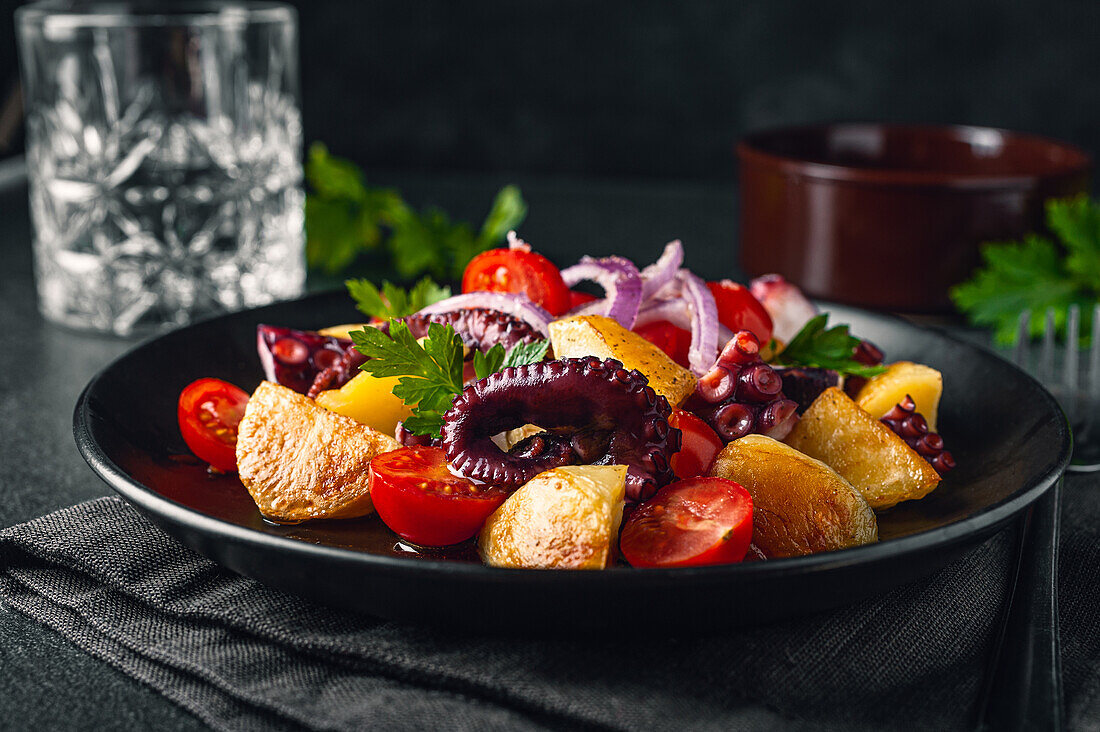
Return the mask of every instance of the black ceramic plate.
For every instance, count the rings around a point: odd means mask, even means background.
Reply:
[[[572,630],[645,626],[656,618],[676,617],[678,627],[701,629],[807,613],[839,605],[927,575],[1001,527],[1047,490],[1066,467],[1071,443],[1064,417],[1053,398],[1028,376],[994,356],[938,332],[850,308],[830,307],[834,322],[849,322],[857,334],[875,341],[892,360],[909,359],[929,364],[945,373],[945,389],[938,425],[959,465],[929,497],[880,513],[878,544],[807,557],[700,568],[643,571],[622,566],[605,571],[503,570],[481,566],[470,548],[447,555],[418,553],[401,545],[376,517],[280,526],[264,522],[236,476],[211,477],[197,460],[189,457],[176,426],[176,399],[183,386],[201,376],[217,376],[251,391],[263,377],[255,352],[255,326],[261,322],[311,329],[359,319],[345,294],[328,294],[217,318],[169,333],[141,345],[111,364],[86,387],[75,409],[75,436],[83,456],[107,483],[180,540],[226,567],[270,585],[332,605],[385,617],[489,629]]]

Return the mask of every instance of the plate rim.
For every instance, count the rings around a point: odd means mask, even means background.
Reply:
[[[1048,407],[1061,418],[1056,421],[1061,443],[1059,453],[1046,473],[1039,475],[1012,495],[961,520],[943,526],[864,545],[803,556],[712,566],[668,568],[613,568],[609,571],[501,568],[472,562],[392,556],[304,541],[287,536],[271,534],[210,515],[163,496],[126,474],[92,437],[90,395],[99,381],[134,353],[164,338],[276,306],[301,305],[334,297],[341,289],[307,294],[301,298],[215,316],[141,340],[102,368],[83,388],[73,411],[73,431],[78,450],[96,475],[124,499],[148,513],[216,539],[257,545],[268,550],[284,550],[323,560],[366,565],[375,571],[419,574],[425,578],[442,575],[481,582],[513,582],[518,578],[539,583],[564,581],[627,584],[671,579],[721,581],[808,574],[881,562],[990,535],[1039,498],[1063,475],[1071,459],[1072,435],[1068,421],[1058,402],[1040,382],[1015,364],[1000,358],[1003,364],[1037,387]],[[828,301],[815,301],[827,312],[846,311],[924,331],[990,358],[999,357],[938,327],[911,322],[891,313],[879,313]]]

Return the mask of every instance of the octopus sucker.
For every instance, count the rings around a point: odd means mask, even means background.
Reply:
[[[621,464],[627,466],[627,500],[643,500],[674,479],[669,462],[681,444],[681,433],[667,424],[672,410],[664,397],[657,395],[640,372],[626,369],[617,360],[588,357],[556,360],[509,368],[468,385],[443,417],[442,446],[453,469],[466,478],[514,489],[546,470],[571,464]],[[492,440],[493,435],[527,424],[539,424],[546,432],[529,436],[504,453]]]

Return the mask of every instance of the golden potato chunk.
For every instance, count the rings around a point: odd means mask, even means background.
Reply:
[[[507,452],[517,444],[528,437],[544,432],[544,429],[536,425],[531,424],[527,424],[520,427],[497,434],[491,438],[496,445],[500,448],[502,452]]]
[[[876,419],[880,419],[909,394],[916,404],[916,410],[926,419],[930,432],[935,432],[938,409],[943,387],[943,380],[940,372],[923,364],[901,361],[890,365],[886,371],[870,379],[860,390],[855,400],[858,405]]]
[[[753,497],[753,544],[769,558],[798,556],[872,543],[878,540],[877,522],[874,512],[856,489],[829,466],[771,438],[754,434],[732,441],[719,453],[710,471],[710,475],[735,481],[747,489]]]
[[[659,348],[637,334],[622,327],[617,321],[604,316],[586,315],[567,318],[551,322],[549,328],[552,347],[555,358],[568,358],[595,356],[602,359],[613,358],[623,363],[626,368],[637,370],[647,377],[650,386],[659,394],[665,396],[671,406],[678,406],[695,391],[696,379],[692,373],[675,362]]]
[[[368,466],[375,455],[399,448],[399,444],[392,437],[374,430],[350,418],[324,409],[306,397],[288,388],[264,381],[251,396],[239,428],[236,452],[239,475],[262,514],[275,520],[293,522],[318,518],[351,518],[369,514],[373,509],[368,488]]]
[[[933,467],[883,423],[861,408],[838,388],[831,388],[820,394],[785,441],[792,447],[829,465],[859,490],[873,509],[886,509],[902,501],[922,498],[938,485],[940,477]]]
[[[350,324],[344,324],[327,327],[319,330],[318,333],[321,335],[349,339],[351,331],[356,330],[361,330],[371,325],[367,323],[354,323]]]
[[[488,518],[479,535],[478,544],[482,560],[491,566],[527,568],[604,569],[614,560],[624,503],[626,466],[607,466],[582,465],[557,468],[541,473],[518,489]]]
[[[393,434],[398,423],[411,415],[411,408],[391,392],[401,377],[378,377],[366,372],[359,372],[347,383],[338,389],[326,390],[317,394],[316,404],[326,409],[351,418],[374,429],[387,434]]]

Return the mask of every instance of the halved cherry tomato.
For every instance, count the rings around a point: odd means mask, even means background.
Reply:
[[[244,415],[246,405],[249,397],[243,390],[227,382],[214,378],[201,378],[184,388],[179,396],[177,413],[179,428],[186,444],[195,455],[217,469],[226,472],[235,472],[237,468],[235,451],[239,424]]]
[[[749,289],[729,279],[716,282],[707,282],[708,287],[715,297],[720,323],[735,333],[741,330],[749,330],[756,336],[763,346],[772,338],[773,324],[770,316],[763,306],[752,294]]]
[[[569,309],[571,310],[579,306],[597,299],[596,296],[581,291],[569,290]]]
[[[709,470],[717,454],[725,445],[712,428],[696,415],[680,409],[674,409],[668,420],[670,426],[682,430],[682,445],[680,450],[674,454],[671,460],[671,466],[677,477],[683,479],[705,475]]]
[[[725,479],[708,477],[678,481],[663,488],[634,511],[626,522],[620,540],[621,555],[634,567],[668,567],[739,563],[745,556],[752,538],[753,524],[753,506],[751,496],[740,484]]]
[[[691,333],[667,321],[656,321],[645,325],[636,327],[634,331],[658,347],[677,363],[688,368],[688,354],[691,343]]]
[[[379,455],[370,462],[369,489],[375,509],[384,523],[397,534],[408,541],[423,546],[445,546],[463,542],[476,534],[489,516],[509,496],[505,490],[489,486],[479,486],[450,472],[442,449],[433,447],[406,447]]]
[[[498,248],[484,252],[471,259],[463,274],[462,287],[464,293],[483,291],[522,293],[553,315],[560,315],[569,309],[570,297],[569,290],[562,279],[560,272],[548,259],[536,253],[519,249]]]

